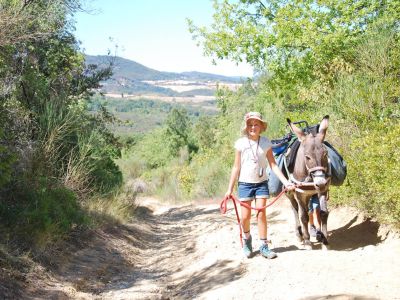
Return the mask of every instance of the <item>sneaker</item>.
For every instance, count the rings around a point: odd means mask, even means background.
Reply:
[[[309,229],[310,236],[312,237],[316,237],[317,235],[317,231],[315,225],[311,225]]]
[[[267,244],[262,244],[264,245],[261,245],[259,250],[260,250],[261,255],[269,259],[272,259],[277,257],[277,254],[269,249]]]
[[[243,239],[243,251],[244,255],[248,258],[251,256],[252,252],[252,239],[251,234],[248,239]]]

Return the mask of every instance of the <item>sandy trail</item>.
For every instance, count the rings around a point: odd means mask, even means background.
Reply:
[[[51,262],[52,268],[43,275],[29,275],[20,297],[30,299],[50,298],[55,299],[400,299],[400,241],[399,236],[349,208],[332,209],[328,222],[331,250],[321,250],[320,243],[313,243],[314,250],[306,251],[296,242],[292,222],[293,217],[287,199],[280,200],[268,209],[269,236],[279,257],[268,261],[257,253],[252,259],[242,257],[234,209],[230,209],[226,215],[220,215],[219,203],[176,206],[162,205],[154,200],[143,198],[135,220],[130,224],[74,236],[54,257]],[[258,247],[256,224],[252,223],[254,246]]]

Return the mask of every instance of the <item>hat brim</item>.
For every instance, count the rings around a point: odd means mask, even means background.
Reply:
[[[267,122],[259,118],[255,117],[252,117],[250,118],[245,121],[243,126],[241,130],[241,134],[243,135],[247,135],[247,122],[252,119],[255,120],[257,120],[261,122],[263,126],[262,130],[260,131],[263,132],[267,129],[268,125]]]

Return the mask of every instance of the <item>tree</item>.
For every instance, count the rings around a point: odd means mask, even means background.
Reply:
[[[195,136],[200,149],[204,149],[203,150],[211,148],[215,143],[215,138],[216,140],[215,133],[216,121],[214,117],[206,116],[201,116],[199,118],[194,126],[194,128],[193,132]]]
[[[189,131],[190,121],[186,110],[181,109],[173,108],[169,114],[166,120],[166,138],[167,136],[169,150],[172,156],[174,157],[178,155],[180,149],[188,144]]]
[[[400,16],[400,2],[396,0],[381,1],[377,0],[335,1],[326,0],[318,1],[277,0],[267,1],[258,0],[222,1],[214,0],[214,23],[208,28],[195,26],[189,19],[189,28],[193,35],[203,47],[205,54],[216,59],[229,59],[237,62],[246,61],[262,72],[267,73],[280,85],[309,84],[318,76],[326,74],[330,77],[339,68],[347,68],[356,54],[351,52],[352,46],[358,43],[363,33],[380,20],[385,19],[386,26],[398,28]]]
[[[166,138],[168,145],[170,154],[174,157],[177,157],[179,153],[182,148],[187,147],[189,153],[196,152],[198,148],[193,141],[193,137],[191,135],[191,123],[187,111],[184,109],[173,108],[169,114],[166,121]]]
[[[117,186],[122,180],[121,174],[112,160],[119,156],[119,144],[106,125],[114,120],[104,109],[100,109],[97,114],[88,114],[86,107],[88,98],[93,94],[93,90],[99,88],[99,82],[108,78],[111,74],[111,67],[100,69],[93,65],[86,66],[84,57],[79,51],[79,46],[72,32],[70,17],[76,10],[80,9],[80,2],[76,0],[38,0],[12,1],[0,0],[0,15],[6,17],[0,21],[0,109],[1,156],[8,159],[2,163],[0,176],[8,177],[11,159],[9,154],[13,153],[17,161],[14,167],[14,173],[31,171],[36,173],[30,177],[49,176],[63,182],[74,190],[74,185],[67,184],[68,180],[78,182],[83,186],[90,186],[95,190],[103,190],[110,187],[110,182]],[[71,180],[72,170],[75,175],[78,168],[72,169],[73,162],[80,166],[83,180]],[[17,181],[19,176],[13,176]]]

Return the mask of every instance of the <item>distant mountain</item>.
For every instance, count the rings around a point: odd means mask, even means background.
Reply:
[[[134,61],[119,57],[101,56],[94,56],[86,55],[86,64],[95,64],[100,66],[107,65],[111,62],[113,63],[113,68],[114,78],[125,78],[131,80],[145,81],[154,80],[166,80],[171,79],[171,80],[176,78],[176,74],[167,72],[163,72],[152,69],[145,66]]]
[[[103,83],[102,91],[106,93],[144,94],[155,94],[169,96],[180,96],[181,93],[169,88],[157,86],[153,81],[179,81],[196,82],[197,84],[213,82],[236,84],[240,83],[243,78],[225,76],[214,74],[198,72],[186,72],[178,73],[157,71],[131,60],[119,57],[101,56],[96,56],[86,55],[86,64],[94,64],[100,66],[107,66],[111,61],[113,65],[113,75],[110,79]],[[207,94],[211,95],[215,92],[209,89],[207,91],[203,91],[202,94]]]

